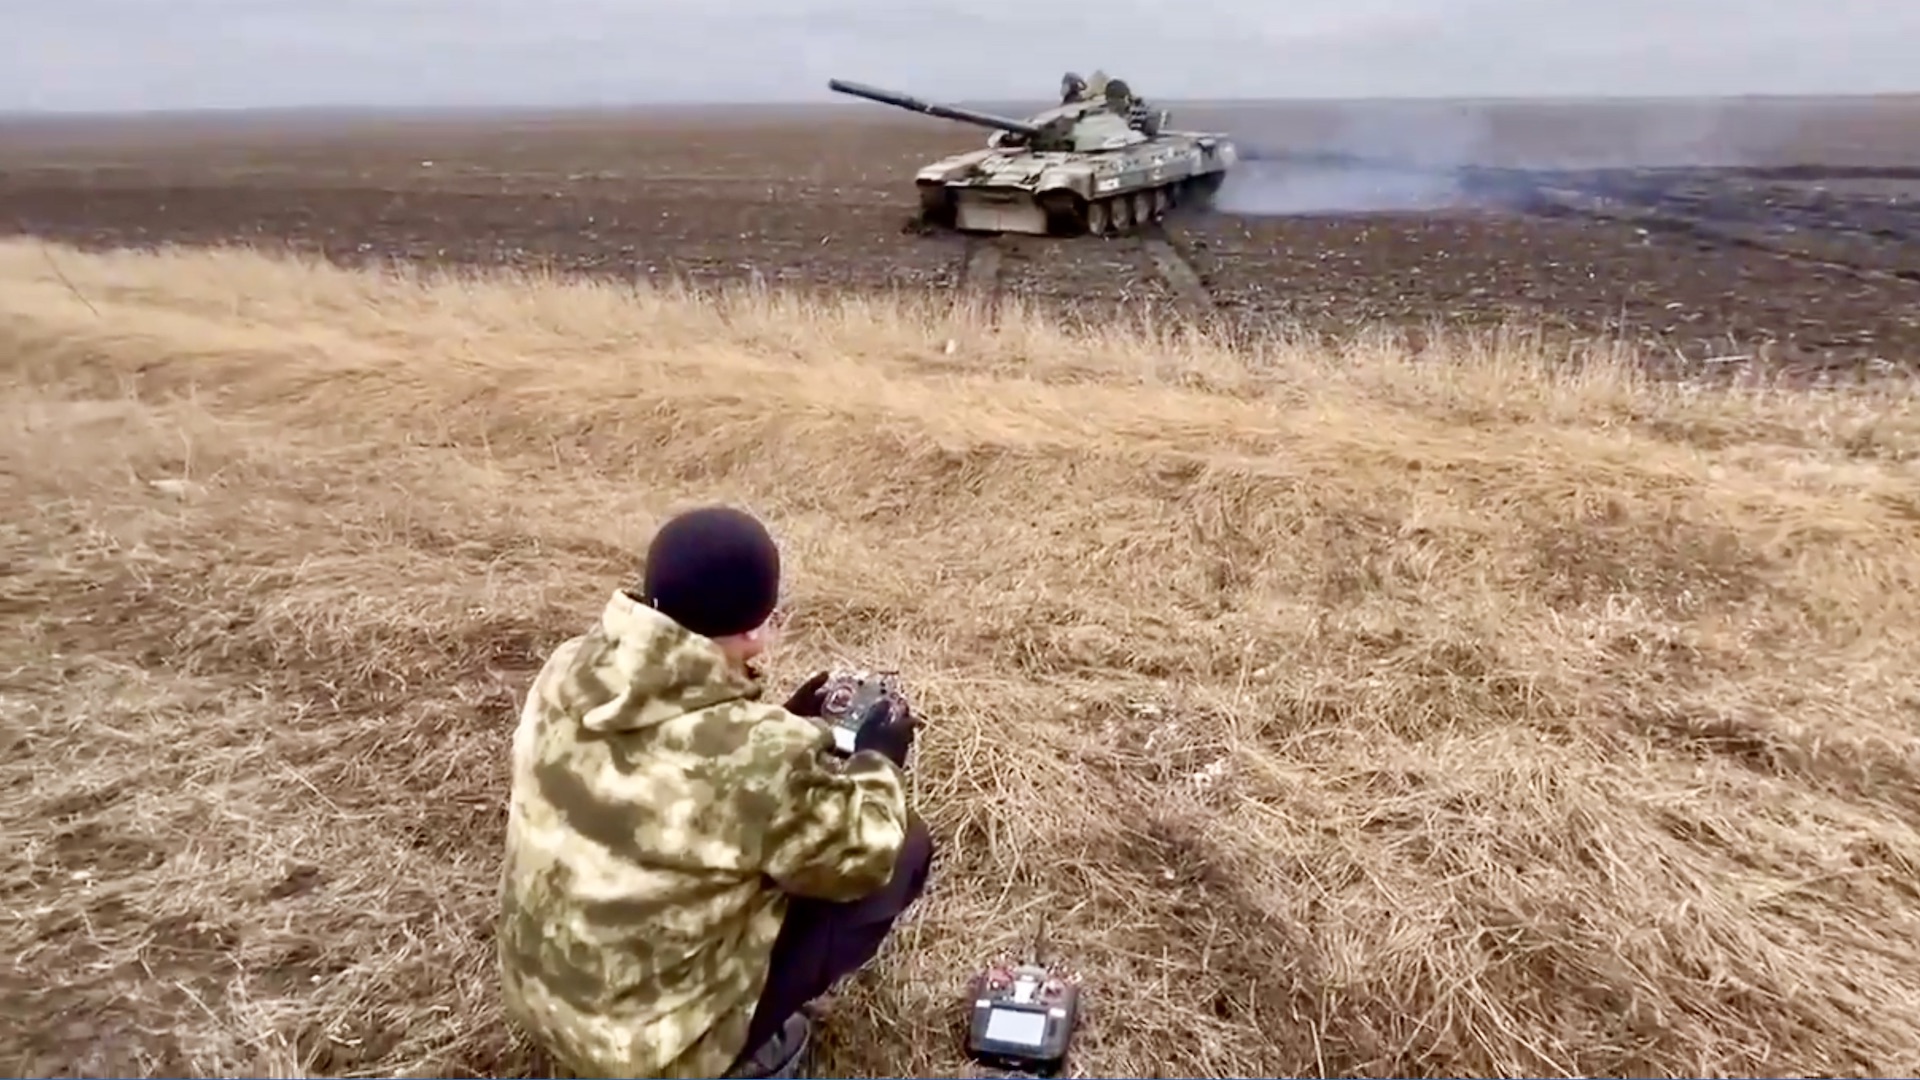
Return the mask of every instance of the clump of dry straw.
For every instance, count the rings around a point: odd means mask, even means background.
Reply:
[[[1435,343],[1417,361],[1383,344],[1236,354],[1193,334],[1070,336],[1033,317],[758,294],[713,298],[585,284],[355,272],[236,251],[93,254],[0,244],[0,363],[5,363],[0,724],[4,726],[6,1072],[516,1075],[546,1067],[500,1018],[490,952],[507,742],[518,698],[546,650],[586,626],[672,509],[723,498],[764,513],[786,543],[793,614],[781,685],[836,657],[900,665],[928,722],[916,760],[916,796],[942,844],[932,891],[876,967],[836,997],[823,1067],[840,1076],[961,1072],[960,981],[993,951],[1020,951],[1043,910],[1055,951],[1086,978],[1091,1006],[1077,1068],[1095,1075],[1910,1074],[1920,1070],[1920,603],[1920,415],[1910,383],[1827,391],[1650,383],[1612,358],[1549,365],[1519,340]]]

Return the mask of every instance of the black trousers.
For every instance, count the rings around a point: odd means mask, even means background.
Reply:
[[[750,1024],[742,1060],[764,1045],[801,1007],[826,993],[838,980],[857,971],[875,956],[897,918],[919,898],[925,887],[933,857],[933,841],[925,825],[916,817],[909,820],[906,837],[889,883],[858,901],[836,902],[796,897],[791,900],[771,953],[769,975]]]

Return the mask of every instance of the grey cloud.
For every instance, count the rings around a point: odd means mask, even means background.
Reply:
[[[826,99],[825,78],[840,75],[951,98],[1031,98],[1049,93],[1061,70],[1103,67],[1156,98],[1920,92],[1920,0],[1215,0],[1129,0],[1094,6],[1034,0],[789,0],[710,0],[704,3],[601,0],[6,0],[9,27],[0,49],[0,109],[126,109],[303,105],[533,105],[640,101]]]

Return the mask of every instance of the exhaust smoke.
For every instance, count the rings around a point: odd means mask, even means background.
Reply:
[[[1218,211],[1245,216],[1313,216],[1519,207],[1539,185],[1567,183],[1577,173],[1589,184],[1600,174],[1681,168],[1738,168],[1777,154],[1807,118],[1791,106],[1709,101],[1647,101],[1633,102],[1506,101],[1473,103],[1437,102],[1317,103],[1302,107],[1296,117],[1253,117],[1231,127],[1256,129],[1236,136],[1243,157],[1214,200]],[[1282,131],[1332,112],[1331,130],[1305,135]]]

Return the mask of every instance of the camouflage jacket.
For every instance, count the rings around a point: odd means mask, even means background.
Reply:
[[[504,1001],[509,1014],[576,1076],[720,1076],[741,1051],[790,894],[839,900],[859,898],[888,881],[906,832],[904,778],[890,760],[868,751],[841,762],[826,755],[832,739],[824,724],[759,701],[759,685],[727,660],[714,644],[623,593],[614,593],[597,627],[556,649],[533,684],[515,734],[498,946]]]

